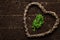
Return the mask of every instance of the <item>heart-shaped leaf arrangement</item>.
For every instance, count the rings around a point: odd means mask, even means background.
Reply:
[[[55,12],[50,11],[46,11],[42,5],[40,3],[36,2],[31,2],[33,3],[29,3],[26,7],[24,13],[24,19],[23,17],[24,21],[24,26],[26,30],[25,30],[27,37],[37,37],[40,36],[38,37],[43,36],[45,35],[53,32],[55,28],[57,28],[58,23],[59,25],[59,19]],[[29,33],[26,21],[27,17],[26,19],[27,12],[30,6],[32,6],[33,5],[37,5],[44,13],[49,14],[50,14],[56,18],[56,20],[52,28],[45,32],[37,34],[31,34]],[[42,15],[38,14],[40,15],[36,16],[36,18],[33,22],[33,28],[40,28],[38,27],[41,26],[42,23],[43,25],[43,19]],[[39,21],[39,17],[40,19],[41,20],[39,24],[35,24]],[[38,21],[35,20],[38,19]],[[34,27],[34,26],[35,26],[36,27]],[[35,29],[34,30],[35,32]]]

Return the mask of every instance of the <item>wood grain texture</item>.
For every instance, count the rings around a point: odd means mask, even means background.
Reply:
[[[60,40],[60,25],[58,25],[58,27],[53,33],[43,37],[35,38],[27,38],[25,35],[25,31],[23,30],[25,30],[23,22],[23,16],[24,10],[28,3],[33,2],[40,2],[46,9],[47,10],[56,12],[60,19],[60,1],[58,0],[51,0],[53,1],[49,0],[0,0],[0,40]]]

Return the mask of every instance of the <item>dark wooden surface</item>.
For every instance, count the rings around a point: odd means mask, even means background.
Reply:
[[[25,35],[25,31],[23,30],[25,30],[23,22],[23,16],[24,10],[28,3],[33,2],[40,2],[46,9],[47,10],[53,11],[56,12],[60,19],[60,0],[0,0],[0,40],[60,40],[60,25],[59,23],[58,27],[53,33],[43,37],[35,38],[27,38]]]

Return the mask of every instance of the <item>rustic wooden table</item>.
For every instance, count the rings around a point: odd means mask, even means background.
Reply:
[[[60,25],[58,25],[58,27],[53,33],[43,37],[33,38],[27,38],[25,35],[25,31],[23,30],[25,30],[23,22],[23,16],[24,10],[28,3],[34,2],[38,2],[42,4],[45,8],[47,10],[53,11],[56,12],[60,19],[60,0],[0,0],[0,40],[60,40]]]

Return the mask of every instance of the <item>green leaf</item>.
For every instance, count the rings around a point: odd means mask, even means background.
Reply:
[[[33,21],[32,25],[33,31],[35,31],[39,28],[41,27],[44,22],[44,16],[43,18],[42,14],[37,14],[35,19]]]

